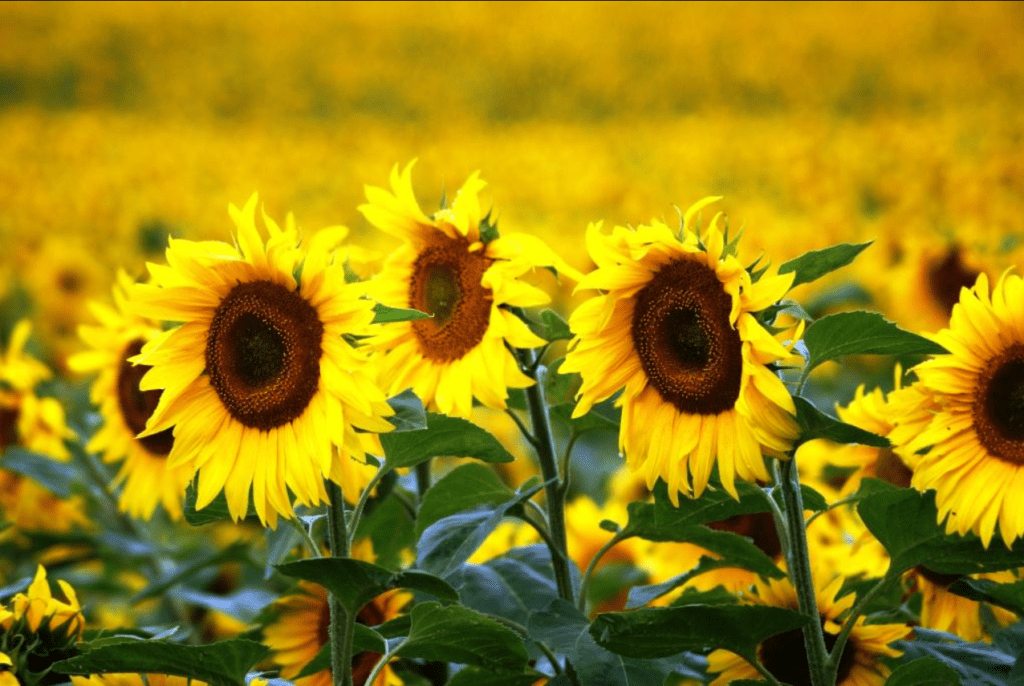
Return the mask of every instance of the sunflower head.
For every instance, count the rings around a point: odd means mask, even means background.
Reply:
[[[668,483],[671,497],[701,495],[716,463],[725,488],[736,497],[735,479],[768,480],[762,453],[781,455],[790,449],[798,434],[792,398],[770,365],[792,358],[790,350],[757,321],[755,314],[783,297],[794,277],[765,271],[755,276],[735,258],[735,247],[721,230],[722,214],[718,213],[703,232],[696,226],[698,211],[718,198],[707,198],[687,210],[677,233],[661,222],[633,229],[617,227],[607,236],[594,224],[587,231],[588,251],[598,267],[581,281],[578,288],[603,291],[577,308],[569,323],[575,336],[561,371],[581,373],[583,379],[574,416],[580,416],[621,389],[617,404],[624,408],[619,443],[632,469],[643,473],[649,489],[659,477]],[[795,340],[799,330],[784,335]]]
[[[975,532],[987,546],[998,529],[1007,547],[1024,533],[1024,507],[1014,495],[1024,480],[1024,317],[1024,280],[1007,272],[990,292],[988,278],[981,273],[974,288],[962,290],[947,327],[934,336],[935,341],[949,351],[916,366],[918,381],[913,387],[917,401],[908,405],[895,421],[897,426],[891,436],[901,456],[914,456],[912,485],[919,490],[935,489],[940,521],[945,518],[947,532]]]
[[[168,457],[169,469],[184,468],[190,476],[197,472],[197,507],[203,508],[223,489],[233,518],[245,517],[250,493],[259,519],[274,526],[278,515],[292,516],[292,498],[310,506],[327,499],[322,479],[346,473],[334,464],[339,460],[364,460],[366,443],[360,431],[379,432],[392,429],[383,418],[393,413],[377,383],[367,348],[354,342],[374,334],[372,302],[365,298],[365,284],[345,282],[344,264],[325,248],[329,241],[313,241],[308,251],[301,248],[298,231],[291,216],[284,229],[263,214],[268,237],[265,242],[256,226],[256,195],[241,209],[229,207],[238,244],[171,240],[167,253],[168,266],[150,265],[152,283],[135,286],[133,307],[141,314],[182,324],[151,339],[131,361],[151,367],[140,382],[141,391],[163,391],[140,438],[153,437],[173,427],[173,444]]]
[[[54,597],[44,568],[39,565],[35,578],[26,592],[15,595],[8,607],[0,603],[0,653],[7,658],[7,664],[0,663],[0,669],[6,667],[26,683],[51,684],[61,683],[64,677],[49,672],[54,663],[78,654],[76,644],[81,638],[84,627],[84,619],[73,587],[63,581],[57,581],[66,600]]]
[[[521,278],[537,267],[551,267],[576,279],[580,275],[535,237],[522,234],[499,234],[489,215],[483,215],[479,194],[485,184],[475,172],[461,187],[451,205],[429,216],[422,211],[412,191],[412,162],[400,173],[396,165],[391,174],[391,190],[367,186],[367,202],[358,209],[378,228],[402,240],[371,285],[371,296],[388,307],[411,308],[427,313],[431,317],[388,326],[378,338],[378,347],[384,354],[381,363],[383,381],[392,395],[411,387],[429,408],[469,418],[475,398],[488,407],[504,409],[509,388],[524,388],[534,383],[521,372],[510,348],[531,348],[544,344],[511,309],[548,304],[549,296]]]

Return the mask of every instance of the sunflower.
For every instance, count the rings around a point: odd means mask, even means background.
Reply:
[[[966,641],[974,642],[988,638],[981,619],[981,603],[950,592],[948,587],[963,576],[940,574],[920,565],[908,572],[905,577],[912,588],[916,588],[922,595],[920,622],[923,627],[956,634]],[[1005,571],[989,574],[975,575],[970,578],[986,579],[999,583],[1011,583],[1019,581],[1013,572]],[[998,625],[1005,626],[1018,619],[1015,614],[1000,607],[988,605]]]
[[[13,329],[7,349],[0,356],[0,454],[10,446],[20,446],[58,461],[66,462],[71,458],[63,440],[74,438],[74,434],[66,425],[63,407],[56,399],[36,396],[33,389],[41,381],[50,378],[51,373],[47,367],[25,352],[24,348],[31,332],[31,326],[27,320],[22,320]],[[5,520],[15,525],[0,537],[17,536],[19,531],[41,530],[52,531],[67,531],[78,525],[87,525],[83,499],[77,496],[62,501],[34,480],[6,470],[0,470],[0,510]]]
[[[879,448],[856,444],[842,445],[823,439],[815,439],[800,446],[797,456],[801,471],[806,471],[812,479],[820,479],[838,490],[837,498],[843,498],[857,491],[863,478],[879,479],[901,488],[909,488],[913,471],[891,448]],[[894,407],[902,408],[906,398],[911,397],[905,389],[901,389],[902,369],[898,364],[894,373],[896,389],[888,395],[878,388],[866,393],[864,384],[858,387],[853,400],[846,406],[836,406],[838,417],[844,422],[881,436],[887,436],[894,430]]]
[[[533,348],[544,344],[510,308],[544,305],[551,300],[547,294],[519,278],[536,267],[553,267],[577,280],[580,276],[536,237],[520,234],[499,236],[482,213],[478,194],[485,185],[476,172],[466,180],[451,206],[428,217],[420,208],[411,189],[412,162],[400,174],[396,165],[390,177],[392,192],[376,187],[366,187],[367,203],[358,208],[375,227],[405,241],[386,261],[372,288],[372,296],[389,307],[417,309],[432,317],[388,326],[377,341],[383,352],[382,381],[391,394],[411,388],[430,409],[469,418],[475,398],[488,407],[504,409],[509,388],[526,388],[534,382],[522,373],[509,348]]]
[[[140,391],[138,382],[150,367],[131,364],[130,359],[139,354],[143,346],[162,332],[157,323],[129,311],[128,298],[134,282],[121,270],[113,290],[114,308],[94,302],[89,305],[100,326],[80,326],[79,335],[92,349],[72,356],[68,362],[70,369],[81,373],[99,372],[91,388],[91,398],[99,407],[105,422],[86,446],[89,451],[102,453],[106,462],[123,462],[114,484],[124,484],[119,501],[120,509],[135,518],[149,519],[160,502],[173,520],[181,518],[184,493],[191,476],[187,468],[169,469],[167,459],[175,442],[171,429],[143,438],[135,438],[144,428],[160,398],[160,390]]]
[[[364,298],[364,285],[345,283],[343,263],[314,244],[307,253],[299,248],[298,231],[290,220],[284,230],[264,214],[269,239],[265,245],[255,224],[257,197],[254,193],[241,211],[233,205],[228,208],[237,230],[237,247],[220,242],[171,241],[166,253],[168,266],[149,264],[153,282],[134,287],[135,310],[144,316],[184,323],[150,340],[132,361],[152,367],[140,380],[141,391],[163,390],[140,438],[153,437],[174,426],[167,467],[197,473],[197,508],[205,507],[223,489],[233,519],[246,516],[250,490],[258,518],[274,528],[278,515],[293,516],[292,497],[310,507],[326,500],[323,477],[344,481],[343,469],[350,460],[364,461],[367,442],[356,430],[379,432],[393,428],[382,418],[393,414],[376,382],[367,347],[358,347],[351,341],[374,334],[372,302]]]
[[[912,630],[903,624],[866,624],[863,616],[857,619],[839,661],[836,686],[882,686],[890,671],[878,658],[899,656],[901,652],[888,647],[891,642],[907,637]],[[768,638],[757,647],[758,660],[775,678],[792,686],[811,685],[802,629],[794,629]],[[831,651],[840,629],[839,617],[854,604],[854,594],[848,594],[837,601],[836,597],[845,579],[837,577],[827,584],[821,584],[816,573],[816,596],[827,649]],[[722,686],[736,680],[761,678],[754,666],[730,651],[719,649],[708,654],[708,672],[719,674],[710,686]],[[798,602],[796,593],[788,579],[756,583],[755,594],[748,597],[748,603],[797,610]]]
[[[577,288],[605,290],[576,309],[569,322],[575,337],[560,372],[579,372],[583,379],[574,416],[583,416],[597,403],[624,389],[616,404],[623,407],[619,443],[632,470],[644,472],[649,489],[660,476],[668,485],[671,498],[677,502],[679,492],[697,498],[704,492],[716,461],[724,488],[736,498],[735,477],[750,481],[770,479],[761,452],[782,456],[798,435],[794,403],[784,384],[768,365],[791,358],[791,352],[756,320],[753,314],[779,300],[789,288],[794,276],[765,273],[756,281],[726,249],[717,214],[702,237],[692,228],[699,209],[718,198],[707,198],[687,210],[678,237],[662,222],[632,230],[617,226],[609,237],[592,224],[587,231],[588,249],[598,268],[582,280]]]
[[[273,604],[279,616],[274,623],[264,628],[264,642],[274,653],[273,658],[281,667],[281,677],[292,680],[314,658],[329,641],[330,614],[327,591],[320,585],[299,581],[299,593],[286,596]],[[376,626],[399,615],[412,597],[408,592],[393,590],[380,595],[359,610],[356,621],[367,626]],[[383,669],[373,684],[367,684],[367,678],[382,654],[364,651],[354,656],[352,663],[354,686],[401,686],[403,682],[388,665]],[[295,681],[297,686],[329,686],[333,683],[331,670],[327,669]],[[352,557],[357,559],[374,560],[372,545],[367,538],[353,546]]]
[[[10,657],[4,653],[0,653],[0,686],[19,686],[18,680],[14,672],[14,664]]]
[[[988,278],[982,273],[972,289],[963,289],[948,326],[932,337],[950,353],[933,357],[914,368],[919,380],[915,386],[925,399],[916,410],[896,418],[897,425],[909,423],[925,426],[922,432],[902,436],[896,448],[902,457],[914,456],[912,486],[922,491],[935,489],[939,521],[946,520],[946,533],[977,533],[987,547],[998,528],[1005,545],[1009,546],[1024,533],[1024,505],[1014,496],[1024,485],[1024,281],[1017,275],[1004,274],[990,294]]]

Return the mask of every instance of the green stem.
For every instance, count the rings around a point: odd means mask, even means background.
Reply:
[[[418,464],[415,466],[415,475],[418,494],[421,501],[431,486],[431,465],[429,460]]]
[[[347,548],[344,556],[348,557],[348,551],[353,547],[359,524],[367,502],[371,494],[386,474],[383,463],[378,469],[361,493],[354,508],[349,522],[347,544]]]
[[[835,682],[841,657],[850,634],[856,624],[857,620],[863,613],[865,608],[872,599],[887,588],[899,576],[891,574],[891,568],[882,579],[864,595],[858,598],[846,619],[837,637],[827,661],[828,673],[831,684]]]
[[[818,610],[803,513],[802,492],[794,456],[782,462],[779,485],[782,491],[785,508],[786,524],[790,546],[787,562],[790,577],[797,594],[800,612],[811,619],[803,630],[812,686],[831,686],[832,682],[828,680],[827,654],[822,624]],[[779,469],[773,466],[777,476]]]
[[[581,612],[585,612],[588,592],[590,583],[597,566],[604,555],[614,546],[626,538],[619,535],[621,534],[615,534],[597,551],[589,563],[587,568],[582,578],[578,607]]]
[[[396,652],[400,649],[402,644],[398,644],[393,650],[389,650],[382,655],[366,679],[363,683],[371,685],[375,683],[380,674],[394,656]]]
[[[548,408],[544,394],[544,385],[547,368],[539,363],[535,351],[526,349],[519,351],[521,365],[535,382],[525,393],[531,418],[532,431],[543,477],[546,482],[545,491],[550,534],[558,553],[551,555],[559,596],[575,605],[575,600],[570,569],[568,561],[564,495]]]
[[[804,388],[809,376],[811,369],[809,365],[805,365],[803,369],[799,378],[797,386],[794,395],[799,396],[802,394]]]
[[[330,617],[329,632],[331,647],[332,680],[334,686],[353,686],[352,667],[354,632],[356,614],[345,609],[333,594],[329,594]],[[328,517],[328,528],[329,542],[332,556],[347,558],[350,553],[349,540],[346,533],[345,510],[344,498],[340,486],[329,479],[326,483],[329,498]]]
[[[305,524],[297,518],[285,520],[299,533],[304,545],[309,551],[311,558],[318,558],[322,557],[319,547],[313,539]]]

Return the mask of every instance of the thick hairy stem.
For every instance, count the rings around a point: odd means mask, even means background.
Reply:
[[[559,594],[563,599],[576,604],[567,552],[564,494],[554,439],[551,428],[549,411],[543,390],[547,370],[544,365],[538,364],[536,354],[533,350],[520,350],[519,354],[523,369],[531,375],[536,383],[525,391],[531,422],[532,431],[543,477],[546,482],[545,495],[550,536],[557,550],[552,556],[555,576]]]
[[[329,631],[332,672],[334,686],[353,686],[352,667],[355,613],[347,611],[331,593],[329,599],[330,618]],[[328,519],[329,542],[332,556],[339,557],[349,557],[350,550],[345,519],[345,505],[342,490],[337,484],[328,480],[326,484],[329,498]]]
[[[823,629],[817,605],[804,519],[801,487],[794,456],[781,464],[780,486],[783,496],[789,543],[787,562],[790,577],[797,594],[800,612],[810,618],[810,622],[803,629],[805,648],[807,653],[812,686],[833,686],[828,677],[828,655],[824,640]]]

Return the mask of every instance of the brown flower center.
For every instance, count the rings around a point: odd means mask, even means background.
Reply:
[[[991,455],[1013,464],[1024,465],[1024,344],[1018,343],[1003,351],[1000,355],[993,359],[978,379],[972,410],[974,426],[980,442]]]
[[[365,686],[373,668],[383,655],[372,651],[363,651],[353,656],[352,661],[353,686]],[[356,621],[361,624],[370,627],[376,626],[384,622],[386,618],[376,601],[371,601],[358,612]],[[324,602],[321,606],[321,610],[317,625],[319,646],[326,645],[329,641],[329,629],[330,617],[329,602]]]
[[[245,426],[266,431],[293,421],[302,414],[319,388],[323,327],[315,308],[296,292],[267,280],[237,284],[220,303],[211,322],[205,353],[206,369],[213,387],[231,416]]]
[[[879,455],[875,467],[875,476],[886,482],[901,488],[908,488],[911,483],[913,472],[892,449],[887,448],[879,450]]]
[[[19,407],[17,405],[10,407],[0,406],[0,453],[2,453],[6,448],[17,444],[18,440],[18,420],[20,412]]]
[[[58,274],[57,279],[58,288],[64,293],[72,295],[76,294],[82,290],[84,285],[82,276],[69,269],[65,269]]]
[[[811,686],[811,682],[802,629],[795,629],[770,637],[760,644],[758,654],[761,664],[777,679],[792,686]],[[836,684],[842,684],[849,675],[855,663],[856,650],[853,646],[854,641],[852,636],[843,648],[837,671]],[[827,651],[831,653],[836,641],[836,636],[825,631],[824,640]]]
[[[775,559],[781,552],[781,547],[772,515],[766,512],[760,513],[736,515],[720,521],[710,523],[706,525],[715,530],[731,532],[751,538],[756,546],[770,558]]]
[[[470,252],[468,238],[440,236],[421,251],[414,263],[409,292],[409,306],[433,315],[432,319],[422,319],[412,322],[412,327],[419,341],[423,357],[436,362],[449,362],[463,357],[482,340],[489,324],[493,295],[491,290],[481,285],[482,277],[492,261],[483,255],[481,250]]]
[[[127,346],[122,355],[117,381],[117,396],[122,417],[129,430],[136,435],[144,430],[158,404],[163,391],[155,390],[141,391],[138,384],[151,367],[146,365],[133,365],[128,359],[140,353],[145,341],[141,339],[136,339]],[[167,429],[156,434],[137,439],[140,444],[151,454],[158,457],[166,457],[171,451],[174,441],[172,429]]]
[[[959,302],[960,292],[963,287],[970,287],[974,285],[980,272],[967,268],[961,259],[961,249],[954,244],[942,259],[930,265],[927,274],[928,287],[936,301],[942,306],[947,314],[951,313],[954,305]]]
[[[694,259],[684,257],[665,265],[636,296],[631,330],[635,348],[647,378],[666,402],[671,402],[681,413],[713,415],[733,408],[740,392],[743,364],[741,338],[729,320],[733,302],[713,270]]]

